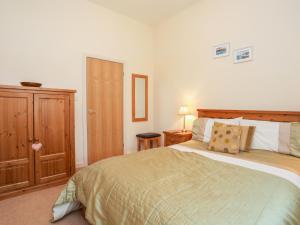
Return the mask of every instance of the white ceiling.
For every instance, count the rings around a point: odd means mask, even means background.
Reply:
[[[161,21],[167,18],[200,0],[89,0],[99,4],[105,7],[126,15],[135,19],[143,22],[149,24],[156,24]]]

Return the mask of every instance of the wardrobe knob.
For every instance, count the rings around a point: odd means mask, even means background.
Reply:
[[[36,144],[32,144],[32,148],[34,151],[38,151],[42,148],[42,144],[40,143],[34,143]]]

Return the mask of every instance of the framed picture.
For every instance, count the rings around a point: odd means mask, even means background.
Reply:
[[[252,47],[246,47],[248,48],[239,49],[235,50],[234,53],[234,63],[240,63],[250,61],[252,61],[253,57],[252,53],[253,53]]]
[[[230,43],[225,43],[223,44],[218,45],[214,46],[213,47],[213,57],[216,58],[224,57],[229,56],[230,52]]]

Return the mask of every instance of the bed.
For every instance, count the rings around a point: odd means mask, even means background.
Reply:
[[[53,222],[73,211],[84,207],[86,219],[93,225],[248,225],[300,225],[300,158],[262,150],[253,150],[249,152],[243,152],[237,155],[208,151],[206,142],[192,140],[181,144],[139,152],[134,154],[106,159],[85,168],[76,173],[70,180],[58,198],[53,208]],[[214,110],[198,109],[198,117],[223,118],[231,118],[242,117],[247,119],[286,122],[300,122],[300,113],[295,112],[244,111],[230,110]]]

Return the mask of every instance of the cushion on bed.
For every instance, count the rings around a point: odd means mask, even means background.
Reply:
[[[214,151],[235,154],[239,153],[241,136],[242,131],[240,126],[221,124],[223,123],[215,123],[212,129],[211,140],[210,140],[208,149]]]
[[[290,154],[297,157],[300,157],[300,123],[291,123],[291,128],[290,145]]]
[[[279,145],[278,152],[282,153],[283,154],[294,155],[292,156],[300,157],[300,123],[280,123],[279,130]]]
[[[232,125],[240,125],[240,120],[242,119],[240,116],[239,118],[231,119],[216,119],[208,118],[205,128],[203,141],[205,142],[209,142],[211,138],[212,130],[212,128],[215,122],[217,122]]]
[[[192,132],[192,139],[195,140],[203,141],[204,137],[204,134],[205,128],[208,118],[199,118],[193,121]]]
[[[251,149],[259,149],[273,151],[278,152],[279,142],[279,122],[264,121],[254,120],[249,120],[243,119],[239,122],[241,126],[253,126],[255,127],[255,131],[253,137],[253,139],[251,145]]]
[[[251,149],[259,149],[272,151],[295,156],[300,158],[300,123],[298,122],[291,123],[283,122],[260,121],[254,120],[244,120],[239,121],[242,126],[246,125],[255,126],[255,130],[251,146]]]
[[[253,138],[255,130],[255,127],[253,126],[240,126],[241,128],[241,134],[240,147],[240,151],[250,151]]]
[[[251,148],[250,148],[252,141],[255,130],[255,127],[253,126],[240,126],[241,130],[240,147],[239,151],[250,151]],[[221,123],[215,122],[214,125],[227,125]]]

